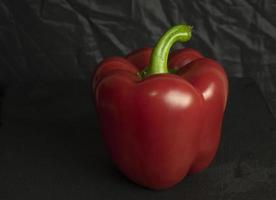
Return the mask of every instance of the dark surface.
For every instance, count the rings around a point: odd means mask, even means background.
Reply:
[[[4,89],[0,87],[0,126],[1,128],[2,120],[2,103],[4,96]]]
[[[84,81],[58,82],[19,85],[9,88],[4,99],[2,116],[3,120],[0,136],[0,199],[6,200],[23,199],[49,199],[53,200],[67,199],[98,199],[102,200],[119,199],[135,200],[147,199],[156,200],[171,199],[175,200],[179,199],[200,200],[204,199],[271,200],[276,200],[276,124],[255,82],[250,79],[242,79],[232,78],[230,82],[230,95],[223,127],[221,144],[215,160],[209,168],[199,174],[188,177],[179,184],[172,188],[164,191],[152,191],[141,187],[130,182],[115,169],[106,153],[102,143],[89,93],[89,84]]]

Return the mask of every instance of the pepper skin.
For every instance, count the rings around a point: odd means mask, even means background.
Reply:
[[[107,148],[113,161],[123,174],[136,183],[151,189],[166,189],[181,181],[186,175],[199,172],[207,167],[213,159],[219,145],[222,121],[228,94],[228,83],[225,71],[216,61],[204,57],[195,50],[187,48],[181,49],[169,55],[170,48],[176,42],[185,42],[191,38],[191,27],[186,25],[177,25],[168,30],[160,39],[154,49],[144,48],[136,51],[124,57],[117,57],[109,58],[101,62],[92,77],[92,87],[101,130]]]

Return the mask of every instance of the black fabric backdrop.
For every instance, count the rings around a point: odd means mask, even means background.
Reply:
[[[276,125],[274,116],[276,115],[276,0],[225,0],[217,1],[205,0],[183,1],[149,1],[119,0],[115,1],[31,0],[0,0],[0,93],[1,99],[0,168],[0,199],[80,199],[84,198],[103,199],[276,199],[276,168],[275,164],[276,142]],[[194,26],[193,37],[185,46],[195,48],[208,57],[218,60],[224,67],[230,78],[230,92],[229,101],[224,121],[222,142],[215,161],[207,170],[194,176],[189,177],[172,189],[161,192],[150,191],[128,182],[112,165],[103,147],[94,110],[90,100],[89,87],[90,75],[99,61],[106,57],[117,55],[122,56],[140,47],[152,46],[164,31],[171,26],[180,23],[187,23]],[[174,48],[184,47],[181,43]]]

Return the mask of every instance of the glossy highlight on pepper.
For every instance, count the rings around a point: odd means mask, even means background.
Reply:
[[[220,139],[223,116],[226,105],[228,92],[228,81],[223,67],[214,60],[205,57],[196,50],[189,48],[183,48],[169,54],[172,45],[177,42],[186,42],[191,38],[192,32],[191,26],[185,25],[176,25],[164,33],[154,48],[142,48],[124,57],[114,57],[103,60],[98,66],[92,77],[92,93],[95,104],[104,141],[111,158],[120,171],[131,180],[138,184],[151,189],[166,189],[180,182],[187,175],[199,172],[209,166],[214,157],[218,147]]]

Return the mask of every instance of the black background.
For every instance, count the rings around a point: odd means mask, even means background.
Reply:
[[[276,199],[276,125],[275,121],[276,111],[275,83],[276,49],[276,3],[272,0],[237,1],[232,0],[212,1],[92,1],[52,0],[30,1],[1,0],[0,5],[0,83],[1,93],[0,172],[0,199],[159,199]],[[104,58],[115,55],[122,56],[140,47],[152,46],[164,31],[171,26],[180,23],[187,23],[194,26],[193,37],[185,46],[195,48],[208,57],[216,59],[224,66],[230,81],[230,91],[228,104],[224,120],[221,144],[215,160],[210,167],[201,173],[187,178],[175,187],[165,191],[152,191],[133,184],[120,174],[112,164],[103,146],[94,109],[90,95],[90,75],[98,62]],[[184,46],[179,43],[176,48]]]

